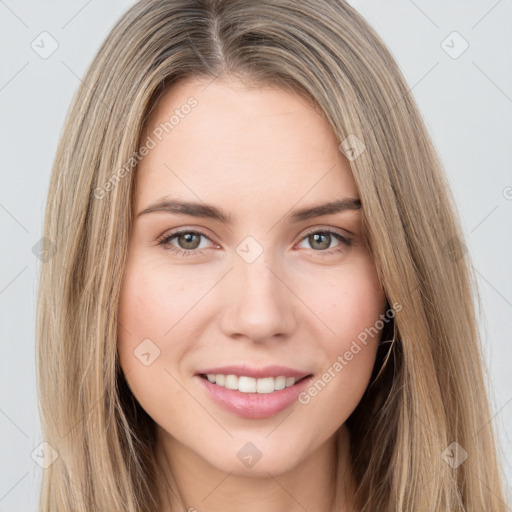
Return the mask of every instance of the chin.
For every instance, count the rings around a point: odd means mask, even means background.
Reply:
[[[266,438],[267,432],[260,436],[253,436],[229,441],[230,446],[219,446],[220,450],[216,453],[211,452],[204,454],[204,458],[210,464],[223,472],[238,476],[263,477],[268,477],[269,473],[274,476],[285,473],[300,464],[303,454],[297,448],[303,443],[288,436],[285,450],[279,450],[279,445],[283,442]]]

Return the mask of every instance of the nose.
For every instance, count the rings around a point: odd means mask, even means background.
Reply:
[[[238,338],[245,338],[258,343],[273,339],[289,337],[296,327],[296,313],[295,309],[298,301],[290,288],[289,279],[283,266],[270,262],[263,254],[255,261],[248,263],[241,258],[235,261],[234,267],[223,283],[225,300],[221,314],[221,329],[226,336]]]

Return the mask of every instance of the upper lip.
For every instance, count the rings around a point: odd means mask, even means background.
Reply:
[[[287,367],[278,365],[272,365],[258,368],[245,365],[229,365],[229,366],[206,368],[197,372],[198,375],[205,374],[205,375],[212,374],[232,375],[241,376],[246,376],[254,378],[260,378],[284,376],[285,377],[294,377],[298,380],[311,374],[311,373],[302,371]]]

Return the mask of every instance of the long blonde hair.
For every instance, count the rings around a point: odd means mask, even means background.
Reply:
[[[121,17],[103,44],[87,72],[70,109],[56,155],[48,195],[44,230],[48,258],[41,268],[37,317],[37,372],[43,437],[60,455],[44,472],[40,505],[42,512],[136,511],[155,512],[159,508],[157,485],[159,476],[154,423],[132,396],[117,359],[117,308],[133,212],[135,167],[125,165],[136,156],[143,126],[162,94],[182,78],[201,77],[213,80],[223,75],[241,77],[248,83],[276,85],[304,96],[326,117],[340,141],[358,141],[360,154],[349,160],[363,206],[364,226],[379,275],[390,304],[401,304],[388,339],[380,344],[371,384],[347,423],[351,437],[351,457],[361,512],[450,511],[505,512],[504,496],[475,314],[473,278],[454,204],[437,155],[402,73],[378,35],[353,8],[342,0],[150,0],[138,2]],[[182,506],[176,489],[175,511]]]

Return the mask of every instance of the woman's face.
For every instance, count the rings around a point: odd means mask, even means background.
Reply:
[[[363,241],[361,210],[357,208],[358,192],[348,164],[328,123],[300,96],[275,88],[248,88],[237,81],[217,81],[188,80],[178,84],[163,97],[147,123],[139,152],[143,157],[137,169],[135,213],[119,306],[118,354],[127,381],[138,402],[156,422],[160,442],[171,452],[181,453],[223,471],[251,475],[283,472],[294,468],[326,446],[357,405],[367,387],[375,359],[379,335],[360,336],[377,323],[386,305],[371,255]],[[341,205],[338,211],[307,211],[335,201]]]

